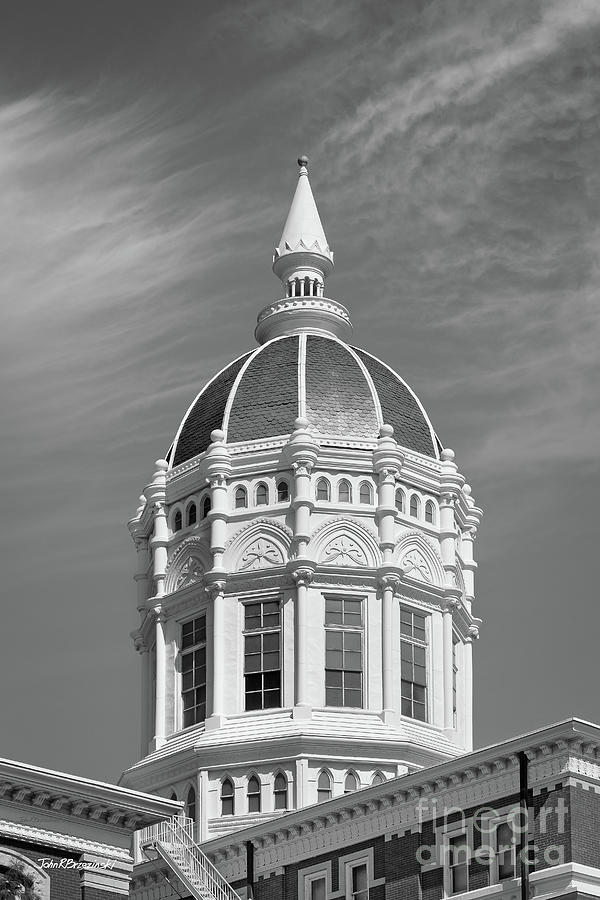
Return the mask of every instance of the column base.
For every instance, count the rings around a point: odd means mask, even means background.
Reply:
[[[312,707],[308,705],[295,705],[292,711],[292,718],[297,719],[312,719]]]
[[[224,716],[219,714],[213,714],[205,720],[205,731],[209,732],[217,730],[227,723],[228,719]]]
[[[395,727],[399,727],[399,717],[395,710],[389,709],[385,709],[381,711],[380,716],[381,720],[386,724]]]

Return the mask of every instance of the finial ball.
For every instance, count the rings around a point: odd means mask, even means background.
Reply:
[[[294,422],[294,430],[305,430],[309,425],[309,420],[304,417],[297,417]]]
[[[224,441],[225,433],[220,429],[216,429],[212,431],[210,436],[213,443],[219,443]]]
[[[163,459],[160,459],[155,462],[155,464],[158,470],[166,471],[167,470],[169,465],[168,461],[167,461]]]
[[[379,433],[381,437],[392,437],[394,433],[393,426],[385,423],[381,425]]]
[[[453,461],[455,458],[455,454],[453,450],[449,448],[444,448],[441,453],[441,457],[442,461]]]
[[[307,156],[303,155],[299,157],[297,161],[299,166],[303,167],[307,167],[308,165],[309,160]]]

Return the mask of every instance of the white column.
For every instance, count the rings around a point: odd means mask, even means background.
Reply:
[[[309,676],[309,649],[308,642],[309,620],[309,586],[314,573],[312,568],[302,566],[291,573],[296,584],[295,619],[295,675],[296,679],[295,690],[295,716],[301,716],[310,715],[311,706],[309,696],[308,684]]]
[[[465,750],[470,751],[473,747],[473,675],[472,652],[472,643],[479,635],[477,626],[469,626],[469,637],[465,642],[463,646],[463,662],[464,696],[464,718]]]
[[[141,668],[141,673],[142,677],[141,682],[141,751],[143,757],[148,753],[149,735],[149,704],[150,682],[150,674],[149,670],[150,656],[148,649],[144,644],[140,644],[137,648],[140,654]]]
[[[384,423],[380,429],[377,448],[373,454],[373,466],[379,477],[378,482],[378,500],[376,514],[378,526],[380,546],[383,553],[384,565],[391,564],[395,542],[395,520],[396,516],[395,497],[396,480],[403,464],[403,456],[393,436],[393,427]]]
[[[454,727],[453,716],[453,624],[452,611],[458,603],[455,599],[446,599],[442,614],[443,616],[443,670],[444,692],[444,727],[451,730]]]
[[[165,742],[165,702],[166,680],[166,661],[165,622],[164,617],[160,610],[156,610],[155,633],[155,658],[156,670],[155,719],[153,749],[158,749]]]
[[[384,715],[390,713],[395,709],[393,685],[393,605],[394,593],[398,588],[400,581],[398,576],[390,573],[379,577],[382,588],[382,703]]]
[[[294,534],[297,545],[297,555],[300,559],[305,555],[310,535],[310,517],[314,504],[311,489],[311,472],[313,465],[312,459],[304,459],[293,464],[294,476],[294,495],[293,504],[295,511],[295,523]]]
[[[211,715],[206,721],[206,730],[212,730],[219,727],[225,720],[225,690],[227,650],[225,622],[225,582],[219,581],[211,584],[207,588],[212,597],[213,621],[212,650],[213,667],[212,678],[212,708]]]

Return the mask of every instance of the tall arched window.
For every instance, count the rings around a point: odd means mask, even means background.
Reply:
[[[287,502],[289,499],[289,487],[287,481],[282,480],[277,483],[277,498],[278,502]]]
[[[386,780],[382,773],[378,771],[374,773],[371,784],[373,786],[384,783]]]
[[[358,789],[358,780],[356,775],[352,772],[348,772],[345,779],[344,786],[344,794],[348,794],[353,792]]]
[[[248,809],[248,813],[261,812],[261,793],[260,782],[256,776],[251,776],[248,782],[247,791]]]
[[[268,489],[266,483],[260,483],[256,486],[255,497],[255,501],[256,505],[268,505]]]
[[[412,494],[410,500],[410,515],[413,517],[419,517],[420,507],[420,503],[419,499],[416,494]]]
[[[190,787],[187,794],[186,798],[185,809],[185,813],[186,817],[192,819],[195,823],[196,819],[196,793],[194,788]]]
[[[435,509],[433,501],[428,500],[425,505],[425,522],[434,524],[435,520]]]
[[[310,287],[311,289],[311,284],[310,280],[308,276],[306,276],[304,280],[304,294],[305,296],[309,296],[311,292]]]
[[[202,514],[203,518],[206,518],[211,510],[212,506],[210,496],[207,495],[203,501],[202,510]]]
[[[239,486],[235,492],[235,508],[246,508],[248,504],[247,497],[247,492],[244,486]]]
[[[286,777],[282,772],[276,775],[274,782],[274,808],[277,810],[287,810],[287,790],[288,786]]]
[[[406,508],[405,495],[401,489],[397,489],[395,495],[395,505],[397,510],[402,513],[405,513]]]
[[[352,490],[351,485],[346,479],[342,479],[339,483],[338,488],[338,501],[342,503],[350,503],[352,500]]]
[[[227,777],[222,783],[221,790],[221,815],[225,816],[234,815],[234,789],[232,781]]]
[[[172,790],[169,799],[173,801],[177,801],[178,798],[177,797],[176,793],[173,791]]]
[[[183,524],[182,521],[182,514],[180,510],[177,510],[174,517],[173,524],[173,532],[177,532],[182,529]]]
[[[316,499],[319,501],[330,501],[330,485],[327,479],[321,478],[317,481],[316,490]]]
[[[362,482],[360,486],[359,498],[361,504],[372,504],[372,492],[370,484],[366,482]]]
[[[323,802],[332,798],[332,782],[330,774],[325,771],[321,771],[318,778],[317,785],[317,796],[318,802]]]
[[[187,510],[186,523],[187,527],[195,524],[197,520],[197,507],[195,503],[191,503]]]

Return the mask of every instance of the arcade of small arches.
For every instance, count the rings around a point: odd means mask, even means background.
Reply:
[[[320,476],[315,483],[315,500],[319,503],[336,502],[340,504],[357,504],[372,506],[374,502],[375,488],[371,482],[364,480],[355,486],[348,478],[342,477],[334,485],[328,477]],[[286,503],[290,502],[290,489],[288,479],[279,479],[275,482],[274,489],[265,481],[259,481],[251,487],[240,484],[233,486],[233,505],[235,509],[247,509]],[[438,517],[437,503],[431,498],[424,497],[415,491],[407,491],[399,487],[395,493],[395,505],[398,513],[423,521],[427,524],[436,525]],[[184,506],[176,504],[170,514],[171,530],[173,534],[196,525],[207,518],[211,510],[211,497],[206,491],[199,499],[191,498]]]
[[[236,791],[233,778],[227,774],[221,779],[219,789],[219,815],[224,817],[272,811],[284,811],[292,808],[290,801],[290,785],[287,775],[282,771],[277,771],[267,784],[263,783],[259,775],[253,772],[243,778],[243,809],[240,809],[240,794]],[[386,778],[380,770],[375,771],[368,784],[363,782],[354,769],[348,769],[344,775],[342,781],[344,796],[368,786],[374,786],[385,782]],[[317,800],[318,804],[332,799],[335,795],[335,783],[332,773],[327,769],[321,769],[316,779]],[[184,801],[184,813],[186,817],[196,821],[198,809],[196,789],[190,785],[179,798],[175,789],[170,792],[169,799],[176,801],[180,799]],[[265,786],[269,790],[270,796],[269,810],[265,808]]]

